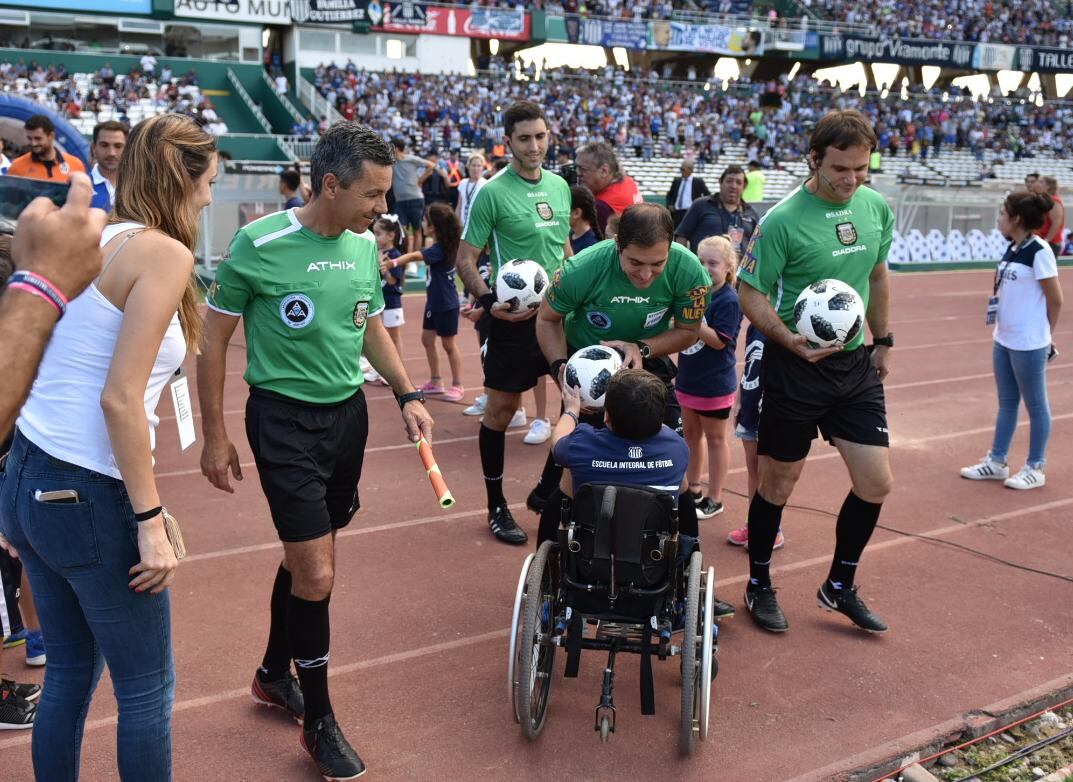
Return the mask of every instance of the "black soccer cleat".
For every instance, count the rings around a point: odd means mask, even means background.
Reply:
[[[871,611],[859,596],[856,587],[849,589],[835,589],[826,579],[817,592],[818,605],[828,611],[836,611],[845,615],[860,629],[874,633],[885,633],[888,629],[887,624],[877,615]]]
[[[309,728],[303,730],[301,743],[316,763],[319,771],[327,782],[356,779],[364,774],[367,769],[358,755],[343,735],[333,715],[329,714],[315,721]]]
[[[763,587],[748,587],[745,593],[745,604],[755,623],[762,628],[772,633],[781,633],[788,630],[788,623],[777,602],[774,589],[768,585]]]
[[[262,680],[259,670],[255,674],[251,687],[251,694],[254,702],[267,706],[283,710],[302,725],[304,713],[304,697],[297,679],[291,674],[281,679],[268,682]]]
[[[489,514],[488,521],[490,529],[498,540],[513,545],[522,545],[528,541],[528,534],[517,525],[507,505],[497,505]]]

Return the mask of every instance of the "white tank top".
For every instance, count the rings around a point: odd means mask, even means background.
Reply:
[[[122,480],[112,449],[100,401],[124,316],[92,283],[85,291],[69,303],[65,315],[57,324],[26,403],[17,422],[20,432],[37,446],[55,458]],[[150,430],[150,443],[155,446],[155,429],[159,421],[155,411],[164,387],[185,358],[186,346],[177,312],[167,329],[150,375],[144,398],[144,407]],[[101,241],[102,247],[121,232],[144,227],[136,223],[122,223],[106,226]]]

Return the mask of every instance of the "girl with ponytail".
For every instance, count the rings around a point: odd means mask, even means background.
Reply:
[[[101,239],[104,262],[100,276],[81,295],[66,304],[17,427],[0,490],[0,519],[30,578],[48,654],[46,681],[33,730],[32,753],[36,779],[69,780],[78,776],[81,739],[90,699],[106,661],[118,703],[118,775],[123,782],[171,780],[171,716],[175,678],[171,644],[169,587],[178,561],[165,530],[162,503],[152,471],[157,402],[189,351],[196,353],[202,324],[192,272],[199,216],[209,202],[217,165],[214,139],[188,117],[169,113],[149,118],[133,128],[120,161],[114,213]]]

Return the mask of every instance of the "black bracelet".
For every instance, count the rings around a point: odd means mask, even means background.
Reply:
[[[575,413],[571,411],[564,411],[564,415],[568,416],[574,420],[575,425],[579,425],[580,421],[579,420],[579,416]]]
[[[568,363],[568,360],[563,357],[552,362],[550,366],[550,372],[553,380],[558,380],[560,368],[564,365]]]
[[[419,401],[423,403],[425,400],[425,395],[420,389],[397,396],[397,400],[401,410],[406,404],[412,401]]]
[[[163,506],[159,506],[140,513],[135,513],[134,516],[136,522],[142,522],[150,520],[161,514],[163,510]]]
[[[493,306],[496,302],[496,297],[494,293],[490,292],[477,298],[478,304],[490,314]]]

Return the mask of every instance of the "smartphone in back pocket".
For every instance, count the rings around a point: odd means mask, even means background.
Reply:
[[[38,502],[47,503],[78,503],[80,499],[78,492],[67,488],[66,490],[40,491],[35,492],[35,498]]]

